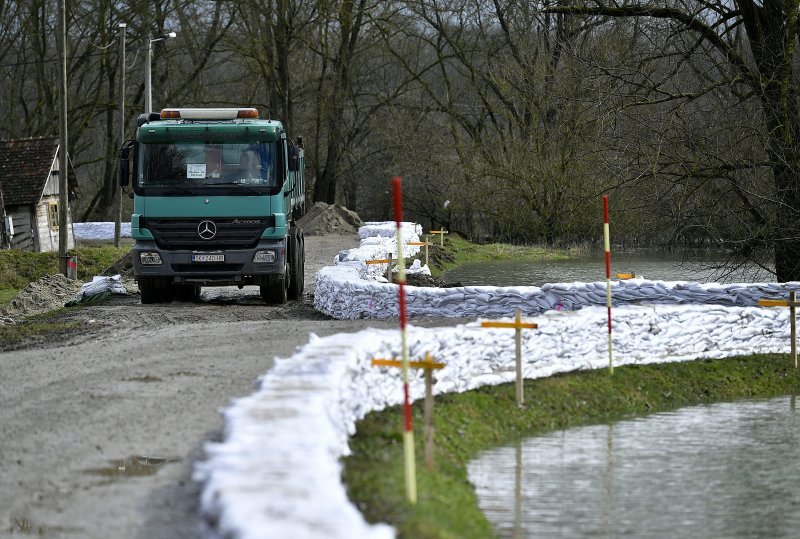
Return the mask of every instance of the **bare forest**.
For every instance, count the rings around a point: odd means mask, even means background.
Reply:
[[[177,36],[152,42],[153,107],[250,105],[286,124],[292,137],[303,136],[312,200],[341,203],[369,220],[389,217],[389,180],[394,174],[403,176],[410,216],[426,228],[443,225],[470,238],[555,245],[597,241],[602,193],[611,197],[614,240],[639,245],[727,247],[734,256],[775,268],[778,281],[800,280],[800,142],[797,0],[662,0],[520,2],[499,0],[328,0],[310,2],[299,0],[67,0],[69,151],[77,172],[80,196],[74,212],[76,220],[112,220],[119,128],[119,77],[124,68],[125,131],[130,139],[145,102],[144,63],[148,41],[173,31]],[[52,0],[0,0],[0,139],[58,134],[57,2]],[[120,23],[125,23],[126,55],[122,66]],[[125,196],[123,214],[130,213],[131,201]]]

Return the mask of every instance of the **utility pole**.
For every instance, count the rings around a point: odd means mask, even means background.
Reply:
[[[7,223],[5,207],[3,195],[2,186],[0,186],[0,250],[3,249],[10,248],[11,239]]]
[[[67,257],[68,237],[67,218],[69,209],[68,192],[68,142],[67,119],[67,59],[66,0],[59,0],[58,7],[59,30],[60,78],[59,107],[60,111],[59,134],[59,210],[58,214],[59,226],[59,271],[67,277]]]
[[[124,118],[125,96],[125,72],[126,60],[125,56],[126,38],[126,23],[119,23],[120,35],[119,86],[119,132],[120,136],[119,140],[120,146],[123,142],[125,137],[125,123]],[[115,177],[114,186],[114,191],[116,192],[115,203],[115,221],[114,246],[119,247],[121,232],[122,194],[122,189]]]

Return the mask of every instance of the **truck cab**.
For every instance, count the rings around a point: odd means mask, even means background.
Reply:
[[[256,108],[168,109],[139,116],[135,140],[126,141],[119,150],[121,187],[131,185],[134,207],[131,219],[131,235],[136,242],[132,252],[134,274],[141,292],[142,303],[196,299],[202,286],[259,286],[261,295],[267,303],[276,304],[301,297],[304,286],[304,235],[295,222],[305,211],[304,159],[302,141],[288,138],[283,125],[278,121],[260,118]]]

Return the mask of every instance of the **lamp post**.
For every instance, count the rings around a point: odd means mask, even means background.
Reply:
[[[152,98],[151,75],[152,49],[152,44],[156,42],[170,38],[174,38],[177,34],[173,31],[154,38],[148,38],[145,66],[145,93],[146,99],[145,108],[145,112],[148,113],[152,111]]]

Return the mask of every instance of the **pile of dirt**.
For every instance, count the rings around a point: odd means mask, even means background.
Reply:
[[[129,251],[110,266],[102,272],[101,276],[113,276],[118,274],[123,276],[123,278],[128,277],[132,278],[133,274],[133,251]]]
[[[448,265],[452,265],[455,261],[455,257],[449,247],[440,247],[438,240],[433,242],[429,247],[429,266],[436,269],[443,270]]]
[[[66,302],[74,298],[76,293],[81,287],[83,283],[78,280],[72,280],[60,274],[43,276],[36,281],[30,283],[22,290],[6,305],[0,311],[0,321],[7,322],[50,311],[63,307]]]
[[[348,234],[355,234],[364,223],[356,213],[342,206],[336,205],[332,205],[322,202],[316,202],[302,218],[298,220],[298,224],[307,235]]]

